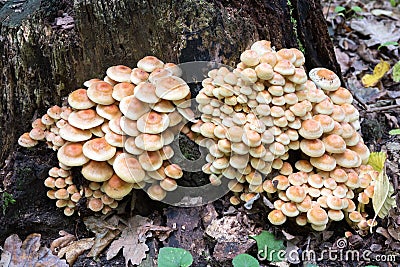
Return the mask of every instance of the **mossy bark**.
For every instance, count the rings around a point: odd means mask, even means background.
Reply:
[[[50,105],[61,104],[62,98],[72,91],[81,86],[85,80],[95,77],[103,77],[107,67],[114,64],[123,64],[133,67],[139,58],[151,54],[164,60],[178,63],[196,60],[213,60],[233,66],[237,63],[240,53],[253,42],[260,39],[269,39],[276,48],[302,46],[306,55],[308,68],[316,66],[324,66],[339,70],[318,0],[220,1],[204,0],[135,1],[129,0],[112,1],[102,0],[61,0],[42,1],[38,0],[28,0],[19,4],[9,0],[0,11],[0,50],[2,57],[0,64],[2,71],[0,75],[1,88],[0,101],[0,167],[11,151],[16,150],[16,141],[18,136],[29,129],[31,121],[46,110]],[[55,25],[55,19],[67,15],[73,17],[73,23],[69,25]]]

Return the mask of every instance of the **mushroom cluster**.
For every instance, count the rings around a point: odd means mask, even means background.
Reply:
[[[173,63],[164,63],[156,57],[148,56],[140,60],[134,69],[120,65],[108,68],[104,80],[92,79],[85,82],[85,88],[75,90],[68,96],[68,106],[50,108],[43,117],[34,121],[30,132],[22,135],[18,141],[21,146],[31,147],[44,139],[57,153],[60,168],[52,168],[44,184],[50,188],[48,196],[57,200],[57,207],[63,207],[66,215],[73,214],[77,202],[84,196],[90,209],[106,213],[117,206],[119,201],[133,189],[145,189],[150,198],[157,200],[165,199],[167,193],[177,188],[177,180],[183,176],[181,166],[168,162],[175,154],[170,145],[178,133],[182,132],[208,150],[203,171],[208,174],[211,185],[220,186],[223,179],[228,179],[228,189],[235,193],[229,200],[236,205],[243,201],[248,201],[258,194],[264,194],[274,203],[274,209],[267,215],[271,223],[279,225],[291,217],[300,225],[310,224],[313,229],[323,231],[329,221],[339,221],[345,219],[362,229],[368,223],[363,208],[374,194],[374,184],[377,174],[367,163],[370,152],[357,131],[360,127],[358,110],[352,105],[352,94],[342,86],[339,77],[329,69],[319,68],[311,70],[308,76],[304,68],[305,56],[296,48],[275,50],[268,41],[258,41],[240,55],[241,61],[233,71],[225,67],[209,71],[196,98],[201,118],[195,121],[191,107],[189,87],[181,77],[183,71]],[[80,188],[75,185],[69,171],[70,167],[79,167],[87,183]],[[188,120],[194,122],[189,129],[185,124]]]
[[[39,141],[47,140],[48,146],[56,150],[61,169],[52,168],[50,177],[44,182],[50,189],[48,196],[57,200],[57,207],[65,207],[64,211],[65,215],[72,215],[77,201],[83,196],[87,198],[87,205],[91,210],[106,213],[117,206],[117,201],[123,198],[134,188],[145,188],[151,199],[162,200],[168,191],[174,191],[177,187],[176,179],[182,178],[183,170],[176,164],[172,164],[168,161],[175,153],[169,145],[180,131],[190,134],[189,128],[184,127],[187,118],[193,117],[190,107],[190,89],[184,80],[180,78],[182,73],[179,67],[172,63],[164,63],[154,56],[147,56],[137,62],[137,68],[132,69],[126,66],[120,65],[107,68],[105,80],[95,79],[87,80],[84,84],[87,89],[82,88],[74,91],[68,96],[68,106],[62,107],[55,106],[49,109],[47,114],[33,122],[31,131],[22,135],[17,142],[23,147],[34,147]],[[68,173],[66,180],[58,172],[65,174],[72,167],[81,167],[81,173],[89,184],[79,190],[74,184]]]
[[[203,167],[204,172],[210,174],[210,182],[216,185],[220,184],[221,179],[230,179],[227,187],[236,194],[230,199],[232,204],[239,204],[240,200],[247,201],[259,193],[265,192],[273,199],[279,196],[274,209],[269,216],[271,223],[280,224],[286,221],[286,217],[295,217],[299,224],[305,225],[308,221],[315,230],[323,230],[329,220],[343,220],[344,214],[340,211],[350,212],[351,218],[356,216],[352,199],[356,197],[359,203],[367,203],[373,192],[373,180],[370,174],[361,173],[357,168],[367,163],[370,153],[358,132],[360,127],[358,110],[352,105],[353,99],[351,93],[341,86],[340,78],[333,72],[324,68],[316,68],[310,71],[309,79],[303,67],[305,59],[301,51],[294,48],[275,51],[268,41],[258,41],[240,55],[241,61],[232,72],[224,67],[210,71],[207,78],[202,83],[203,88],[196,97],[198,108],[202,115],[200,120],[191,127],[192,131],[199,134],[195,142],[208,148],[207,163]],[[321,222],[313,220],[320,216]]]

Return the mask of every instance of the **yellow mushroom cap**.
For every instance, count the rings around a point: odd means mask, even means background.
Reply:
[[[90,159],[97,161],[106,161],[110,159],[115,155],[116,151],[116,147],[112,146],[108,143],[104,137],[102,138],[96,138],[86,142],[83,146],[83,151],[84,155]]]
[[[139,162],[144,170],[149,171],[154,171],[160,168],[161,167],[163,162],[161,154],[160,155],[159,151],[145,151],[144,153],[139,156]]]
[[[361,164],[361,157],[355,152],[349,149],[346,149],[343,153],[337,154],[333,154],[334,159],[335,158],[338,165],[343,167],[346,168],[355,168],[360,166]]]
[[[45,138],[45,132],[40,128],[33,128],[29,133],[29,137],[34,140],[41,141],[39,140],[44,140]]]
[[[96,110],[97,114],[104,118],[108,120],[111,120],[117,117],[120,117],[122,114],[119,109],[118,105],[114,104],[110,105],[98,105],[96,106]]]
[[[368,163],[369,155],[370,157],[370,152],[367,146],[361,141],[360,141],[354,146],[350,146],[349,149],[357,153],[360,157],[362,161],[362,164],[366,164]]]
[[[312,171],[313,169],[313,167],[308,160],[297,160],[295,164],[295,168],[300,171],[308,173]]]
[[[89,99],[88,95],[87,94],[87,90],[85,89],[78,89],[69,94],[68,99],[68,103],[72,108],[77,109],[88,109],[96,105],[95,104],[95,103]]]
[[[342,87],[339,87],[339,89],[331,93],[329,96],[333,102],[333,103],[337,105],[341,105],[346,103],[351,104],[353,101],[353,97],[349,90],[346,89]]]
[[[119,107],[122,113],[128,118],[132,120],[138,120],[139,118],[150,110],[150,108],[148,104],[141,101],[134,96],[127,96],[120,101]]]
[[[91,85],[87,90],[87,95],[91,101],[92,101],[98,104],[105,105],[109,105],[114,103],[115,101],[112,95],[113,90],[113,86],[106,82],[98,82],[91,84]]]
[[[106,72],[107,76],[114,81],[122,83],[123,82],[130,82],[130,77],[132,70],[132,69],[126,66],[122,65],[116,65],[118,66],[113,66],[108,68]]]
[[[317,206],[314,206],[314,207],[307,211],[307,220],[311,223],[318,226],[322,226],[327,224],[328,222],[328,216],[327,212],[323,209]]]
[[[330,135],[325,136],[322,140],[325,146],[326,151],[330,153],[341,153],[345,152],[346,148],[346,144],[342,137],[341,137],[338,135],[334,134],[330,134]]]
[[[134,68],[131,73],[131,77],[130,78],[132,83],[137,84],[135,85],[139,84],[139,83],[147,80],[149,76],[149,73],[148,73],[142,69],[138,68]]]
[[[166,178],[161,181],[160,180],[160,184],[161,188],[165,190],[166,191],[172,191],[176,190],[177,186],[178,186],[175,180],[171,178]]]
[[[354,222],[359,222],[364,219],[363,218],[363,217],[360,212],[356,211],[352,211],[349,215],[349,219]]]
[[[323,133],[323,129],[320,123],[317,121],[313,119],[310,119],[306,120],[301,123],[301,127],[299,131],[299,134],[303,137],[307,139],[315,139],[319,138],[322,134]]]
[[[168,116],[168,115],[155,112],[151,111],[151,112],[145,114],[139,118],[137,122],[137,129],[143,133],[153,134],[157,134],[162,132],[168,128],[170,120]]]
[[[102,187],[102,191],[106,194],[111,198],[116,199],[121,199],[125,196],[129,194],[133,188],[133,184],[132,183],[128,183],[123,180],[115,174],[111,177],[111,178],[103,183]]]
[[[164,66],[164,64],[161,60],[154,56],[145,56],[145,57],[139,60],[137,64],[138,68],[139,68],[147,72],[152,72],[156,69],[165,67]]]
[[[153,184],[147,189],[147,193],[151,199],[159,201],[163,200],[166,196],[166,192],[161,186],[157,184]]]
[[[288,202],[284,204],[283,204],[281,209],[282,213],[288,217],[295,217],[299,214],[299,210],[297,208],[296,204],[292,202]]]
[[[299,186],[289,186],[291,187],[287,188],[286,193],[287,198],[292,201],[297,203],[301,202],[305,199],[306,195],[306,193],[303,187]]]
[[[275,225],[281,225],[286,222],[286,217],[281,210],[273,210],[268,214],[268,218],[271,223]]]
[[[157,134],[139,134],[135,139],[135,145],[140,149],[147,151],[156,151],[161,149],[164,145],[164,143],[161,135]]]
[[[338,183],[345,183],[347,181],[348,177],[347,173],[342,169],[338,168],[334,169],[336,170],[331,171],[329,175]]]
[[[279,190],[286,190],[290,185],[289,181],[287,177],[282,175],[277,175],[279,176],[274,177],[272,181],[273,184],[277,183],[276,184],[276,188]]]
[[[326,200],[327,205],[330,209],[337,210],[341,210],[343,207],[343,203],[342,199],[336,196],[330,195],[328,196],[327,197],[327,202]]]
[[[83,176],[88,180],[90,181],[97,182],[102,182],[107,180],[111,178],[111,177],[114,173],[113,169],[107,162],[103,162],[95,161],[92,160],[83,166],[81,171]]]
[[[311,157],[318,157],[322,156],[325,152],[325,148],[324,144],[321,140],[317,139],[313,139],[311,140],[307,139],[303,139],[300,143],[300,148],[303,153]]]
[[[83,153],[83,147],[81,143],[75,143],[67,142],[58,150],[57,155],[59,162],[68,166],[81,166],[88,162],[90,160]]]
[[[38,144],[38,141],[31,138],[29,134],[30,133],[24,133],[24,134],[20,136],[18,140],[18,144],[23,147],[27,147],[27,148],[35,146]]]
[[[167,100],[177,100],[184,99],[190,92],[189,86],[188,86],[184,80],[178,77],[174,76],[167,76],[169,77],[164,77],[159,79],[155,82],[156,90],[156,95],[160,98]]]
[[[92,134],[90,130],[83,130],[75,127],[67,123],[66,125],[59,130],[59,133],[60,137],[67,141],[74,142],[79,142],[89,140],[92,136]]]
[[[175,109],[175,107],[170,101],[166,100],[162,100],[154,104],[150,104],[151,109],[157,112],[165,113],[169,113],[174,111]]]
[[[67,190],[68,189],[62,188],[62,189],[57,189],[59,190],[55,191],[55,194],[54,195],[56,199],[66,200],[69,199],[69,194]]]
[[[273,69],[274,69],[274,71],[282,75],[293,75],[295,72],[295,67],[290,60],[282,59],[277,62]]]
[[[97,212],[102,210],[104,206],[104,205],[101,199],[99,198],[90,198],[87,205],[88,205],[88,208],[93,211]]]
[[[174,179],[178,179],[182,177],[183,176],[183,172],[179,165],[175,164],[171,164],[164,168],[164,171],[167,176]]]
[[[310,163],[315,167],[321,170],[326,171],[332,171],[336,166],[336,162],[335,158],[327,154],[322,155],[324,156],[318,157],[314,157],[310,158]]]
[[[138,160],[133,156],[126,153],[120,153],[115,159],[113,164],[113,168],[116,174],[123,180],[129,183],[138,183],[144,180],[145,176],[145,172],[142,167]]]
[[[141,82],[135,87],[135,91],[134,96],[141,101],[145,103],[154,104],[160,101],[160,99],[156,94],[156,87],[152,83],[146,82]]]
[[[116,100],[119,101],[121,101],[124,97],[129,96],[134,94],[135,87],[136,86],[129,82],[122,82],[117,84],[113,87],[112,97]]]
[[[341,84],[339,77],[333,72],[325,68],[314,68],[309,72],[309,76],[312,81],[319,87],[322,89],[329,91],[336,91],[340,86],[340,82]]]
[[[100,117],[94,110],[90,109],[75,111],[74,111],[69,115],[68,120],[69,124],[77,128],[84,130],[96,127],[100,125],[104,122],[104,118]]]

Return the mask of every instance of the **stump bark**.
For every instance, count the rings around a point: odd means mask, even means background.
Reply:
[[[154,55],[166,62],[180,63],[199,60],[214,61],[233,66],[239,62],[240,53],[256,40],[267,39],[278,49],[286,47],[297,47],[305,52],[307,69],[318,66],[329,67],[339,74],[340,70],[335,58],[332,45],[318,0],[173,0],[157,1],[121,0],[117,1],[103,0],[26,0],[14,1],[8,0],[0,3],[0,50],[2,57],[0,64],[0,83],[0,166],[9,158],[10,162],[21,162],[26,153],[17,147],[17,138],[30,128],[31,121],[45,113],[47,108],[55,104],[59,105],[68,93],[82,86],[83,82],[91,78],[104,78],[107,67],[118,64],[134,67],[137,61],[146,55]],[[28,176],[18,175],[22,172],[8,166],[0,174],[1,188],[17,197],[17,206],[8,210],[0,221],[0,240],[10,233],[23,229],[26,233],[46,230],[49,236],[62,228],[69,221],[53,220],[51,225],[44,223],[47,219],[39,211],[37,220],[30,220],[28,226],[24,220],[24,213],[20,208],[27,204],[20,201],[30,199],[31,210],[43,210],[43,199],[47,199],[42,180],[46,175],[35,169]],[[29,153],[29,168],[47,168],[51,166],[46,157],[46,153]],[[28,183],[19,183],[25,176],[30,178]],[[49,210],[54,205],[53,201],[47,200]]]

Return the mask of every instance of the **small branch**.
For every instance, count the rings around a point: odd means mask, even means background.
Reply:
[[[383,111],[395,109],[400,109],[400,105],[388,105],[390,106],[386,106],[371,108],[366,108],[368,109],[363,112],[369,113]]]

